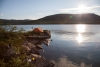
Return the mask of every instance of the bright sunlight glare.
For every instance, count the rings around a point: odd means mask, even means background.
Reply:
[[[83,38],[81,34],[79,33],[76,39],[78,42],[79,43],[81,43],[83,40]]]
[[[78,12],[83,13],[85,12],[86,6],[84,5],[79,5],[78,10],[77,8]]]
[[[77,35],[76,39],[78,42],[79,43],[83,42],[83,38],[82,33],[85,32],[86,25],[81,24],[77,24],[79,25],[76,25],[76,29],[78,33],[78,37]]]
[[[85,32],[85,25],[79,24],[81,25],[76,25],[77,32],[80,33]]]

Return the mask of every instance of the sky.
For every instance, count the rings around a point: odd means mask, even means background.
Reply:
[[[87,13],[94,13],[98,15],[100,15],[100,0],[0,0],[0,19],[31,19],[33,20],[41,18],[49,15],[57,14],[61,13],[59,14],[72,14]]]

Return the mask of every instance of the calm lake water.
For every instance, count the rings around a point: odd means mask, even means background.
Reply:
[[[78,24],[74,24],[72,25],[18,25],[18,28],[24,28],[26,30],[32,30],[32,26],[33,28],[38,27],[40,27],[44,29],[50,30],[51,32],[51,39],[54,41],[51,41],[49,46],[42,45],[44,50],[44,52],[40,51],[41,55],[45,57],[47,59],[55,63],[56,64],[55,67],[100,67],[100,25],[92,25]]]

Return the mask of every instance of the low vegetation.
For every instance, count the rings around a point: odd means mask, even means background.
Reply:
[[[34,67],[34,65],[26,61],[26,57],[27,57],[25,53],[24,54],[24,49],[22,49],[22,46],[20,45],[22,45],[24,40],[24,36],[23,35],[25,30],[21,28],[21,29],[18,30],[16,26],[5,25],[5,26],[0,25],[0,67]],[[13,47],[12,53],[13,52],[15,52],[11,55],[9,55],[9,51],[11,47],[12,48]]]

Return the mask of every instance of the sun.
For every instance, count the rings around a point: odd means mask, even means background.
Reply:
[[[77,8],[78,12],[83,13],[85,12],[86,6],[85,5],[81,5]]]

